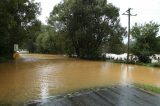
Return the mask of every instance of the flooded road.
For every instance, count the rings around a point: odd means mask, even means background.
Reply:
[[[33,54],[23,54],[20,59],[12,62],[0,64],[0,103],[2,102],[6,103],[17,104],[29,101],[46,98],[48,97],[67,92],[82,89],[84,88],[97,87],[113,85],[124,85],[134,83],[141,83],[148,84],[160,87],[160,68],[155,68],[133,65],[120,64],[98,61],[91,61],[83,60],[68,58],[64,56],[51,55]]]

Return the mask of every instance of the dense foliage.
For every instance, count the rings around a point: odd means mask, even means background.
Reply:
[[[61,37],[63,36],[58,34],[60,33],[57,33],[54,29],[49,26],[45,25],[42,25],[41,27],[41,31],[37,37],[36,40],[35,45],[36,43],[36,52],[41,53],[57,54],[61,54],[65,53],[64,50],[64,45],[65,45],[63,41],[65,40],[64,37]]]
[[[155,23],[151,22],[149,23],[147,23],[143,25],[137,25],[136,23],[134,27],[133,25],[132,31],[132,35],[134,39],[134,43],[132,45],[131,52],[138,57],[140,62],[149,63],[150,61],[149,55],[150,56],[151,56],[157,53],[160,53],[160,48],[159,50],[160,44],[160,37],[158,35],[159,29],[159,25]]]
[[[16,44],[20,44],[27,38],[32,38],[32,36],[34,31],[37,30],[37,26],[40,26],[40,22],[36,18],[39,13],[40,15],[40,11],[39,4],[31,0],[0,0],[0,55],[12,55],[13,51],[14,53],[13,45]]]
[[[61,2],[61,3],[54,7],[54,8],[50,15],[48,22],[51,27],[55,29],[56,33],[58,33],[65,38],[64,41],[65,47],[64,47],[68,54],[75,54],[79,57],[84,58],[95,58],[100,57],[105,46],[104,46],[108,41],[108,45],[112,45],[111,43],[112,41],[118,44],[122,44],[122,36],[124,35],[125,29],[120,25],[119,16],[119,9],[112,5],[113,4],[108,4],[106,0],[65,0]]]

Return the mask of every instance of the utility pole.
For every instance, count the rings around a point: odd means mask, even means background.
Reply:
[[[124,15],[128,15],[128,44],[127,49],[128,47],[127,52],[127,64],[129,62],[129,58],[130,44],[130,17],[133,16],[137,16],[137,14],[133,15],[131,13],[132,8],[129,8],[126,12],[126,13],[121,14]]]

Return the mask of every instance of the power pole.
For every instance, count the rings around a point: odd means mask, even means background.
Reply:
[[[128,47],[127,54],[127,64],[129,62],[129,58],[130,44],[130,17],[133,16],[137,16],[137,14],[133,15],[131,13],[132,8],[129,8],[126,12],[126,13],[121,14],[124,15],[128,15],[128,44],[127,49]]]

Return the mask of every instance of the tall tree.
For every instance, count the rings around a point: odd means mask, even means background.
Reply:
[[[63,54],[64,52],[64,45],[66,45],[62,42],[65,40],[63,36],[59,35],[59,33],[55,31],[55,29],[47,25],[42,25],[41,27],[41,31],[38,35],[36,39],[36,48],[37,52],[44,53],[50,53],[59,54]]]
[[[74,51],[78,57],[85,58],[93,58],[98,57],[101,55],[101,51],[100,47],[107,41],[110,36],[112,36],[114,31],[118,29],[114,26],[117,26],[122,27],[119,25],[119,9],[112,5],[107,3],[107,0],[65,0],[61,2],[61,3],[54,7],[53,11],[51,13],[48,21],[51,26],[56,28],[56,31],[60,31],[64,33],[66,33],[66,40],[71,44],[67,44],[74,48],[73,55]]]
[[[37,22],[39,23],[39,21],[37,19],[37,15],[41,13],[40,12],[39,4],[34,2],[33,0],[0,0],[0,36],[0,53],[1,55],[8,54],[12,54],[13,52],[13,45],[15,44],[19,44],[27,37],[28,33],[33,26],[36,26]]]
[[[41,32],[41,22],[39,20],[35,21],[35,22],[28,30],[26,35],[25,40],[23,40],[21,48],[25,48],[26,49],[30,52],[32,53],[36,52],[36,40],[38,36]]]
[[[140,61],[146,63],[150,62],[149,56],[151,56],[158,52],[159,48],[159,40],[160,42],[158,35],[159,29],[159,25],[153,22],[149,22],[151,23],[146,23],[143,25],[137,25],[136,23],[134,27],[133,25],[132,31],[132,35],[134,39],[134,45],[133,43],[131,51],[134,55],[138,56],[139,60]]]
[[[113,27],[113,31],[111,32],[109,37],[108,38],[106,42],[103,46],[104,53],[105,52],[110,53],[121,54],[126,52],[126,47],[123,41],[124,36],[125,38],[126,33],[126,29],[120,26],[119,21],[117,21],[117,24]]]

